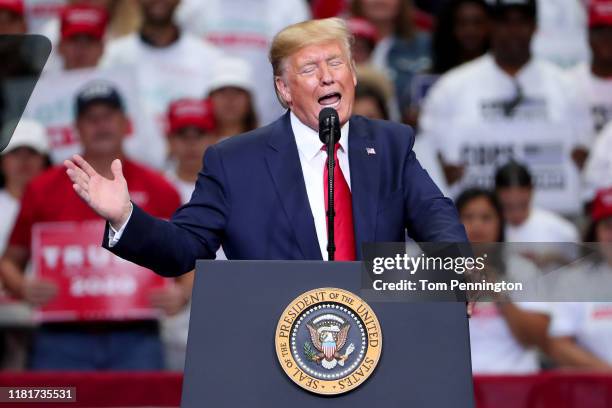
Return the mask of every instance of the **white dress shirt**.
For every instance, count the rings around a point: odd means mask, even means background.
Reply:
[[[327,244],[327,230],[325,210],[324,177],[324,171],[327,155],[325,151],[320,151],[324,144],[320,143],[318,132],[305,125],[291,112],[290,117],[291,125],[297,145],[301,167],[311,211],[313,215],[319,245],[323,259],[328,261]],[[340,147],[338,151],[338,163],[350,190],[351,184],[348,151],[349,121],[341,129]],[[119,240],[131,216],[131,212],[129,218],[117,232],[113,227],[109,228],[109,246],[113,247]]]
[[[324,172],[327,155],[326,151],[321,151],[323,145],[319,139],[318,132],[305,125],[291,112],[290,116],[292,129],[295,137],[308,198],[315,225],[319,246],[324,260],[328,260],[327,245],[327,227],[325,211]],[[338,151],[338,163],[350,190],[351,186],[348,152],[348,143],[349,123],[347,122],[341,129],[340,147]]]

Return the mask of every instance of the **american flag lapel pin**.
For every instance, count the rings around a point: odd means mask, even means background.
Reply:
[[[372,147],[367,147],[366,149],[366,153],[369,155],[375,155],[376,153],[375,149]]]

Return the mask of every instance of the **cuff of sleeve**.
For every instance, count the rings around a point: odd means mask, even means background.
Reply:
[[[115,230],[115,229],[109,222],[109,233],[108,231],[109,247],[111,248],[116,245],[119,241],[126,227],[129,222],[133,212],[133,206],[130,202],[130,212],[128,217],[124,224],[121,226],[119,230]]]

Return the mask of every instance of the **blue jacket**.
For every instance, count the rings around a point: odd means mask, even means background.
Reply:
[[[212,259],[221,244],[229,259],[258,260],[321,260],[322,256],[308,199],[297,148],[288,113],[269,125],[229,139],[209,148],[204,156],[203,169],[200,173],[190,202],[178,209],[169,222],[154,218],[136,206],[119,242],[109,249],[119,256],[151,269],[164,276],[175,276],[193,269],[197,259]],[[407,234],[417,242],[466,242],[467,238],[452,201],[444,197],[417,160],[413,151],[414,133],[408,126],[355,116],[350,119],[349,136],[349,157],[357,258],[362,258],[361,244],[368,242],[404,242]],[[108,249],[108,225],[103,244]]]

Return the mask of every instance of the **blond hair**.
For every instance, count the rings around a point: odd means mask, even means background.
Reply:
[[[280,31],[274,38],[272,42],[269,54],[269,59],[272,66],[274,78],[280,77],[284,70],[285,61],[292,55],[305,47],[331,41],[335,41],[339,42],[346,52],[353,69],[353,63],[351,51],[351,46],[353,38],[348,29],[345,21],[339,18],[326,18],[328,19],[310,20],[294,24],[287,27]],[[277,88],[275,80],[275,90],[278,100],[284,108],[288,107]]]

